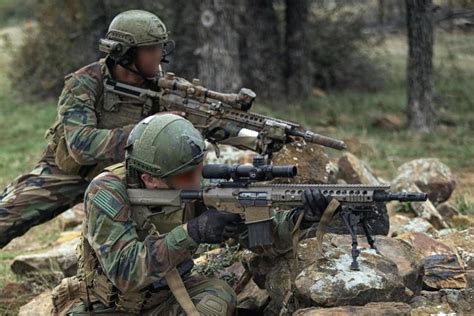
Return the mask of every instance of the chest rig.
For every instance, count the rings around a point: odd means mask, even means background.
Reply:
[[[84,231],[81,238],[81,242],[77,250],[78,262],[78,279],[85,283],[85,287],[89,293],[88,300],[92,303],[98,301],[107,306],[114,306],[116,310],[128,313],[137,314],[141,311],[155,306],[162,302],[166,297],[169,291],[157,291],[156,288],[166,288],[166,283],[163,278],[153,286],[148,287],[135,292],[121,293],[106,276],[99,263],[94,251],[85,237],[87,227],[84,225]],[[154,209],[144,206],[132,206],[131,211],[131,218],[136,225],[135,228],[137,232],[139,241],[143,241],[149,235],[163,236],[174,228],[185,223],[190,218],[194,216],[194,208],[190,205],[186,205],[184,208]],[[107,167],[106,171],[110,172],[124,180],[125,176],[125,168],[123,163]],[[183,275],[188,273],[192,267],[192,261],[177,267],[179,274]]]
[[[97,118],[97,129],[109,129],[120,128],[138,123],[139,121],[148,116],[159,112],[158,100],[149,98],[144,101],[145,102],[125,96],[119,95],[105,88],[105,80],[111,76],[108,68],[112,66],[108,59],[102,59],[97,62],[91,64],[84,67],[72,74],[66,76],[66,80],[71,80],[71,77],[76,76],[87,75],[95,79],[97,83],[97,97],[94,104],[95,113]],[[60,115],[52,127],[46,132],[46,136],[49,140],[48,148],[43,156],[43,160],[53,160],[61,170],[68,174],[79,175],[90,180],[98,174],[101,170],[110,165],[110,161],[99,162],[95,165],[89,166],[83,166],[79,164],[73,159],[69,153],[64,133],[63,119]],[[153,88],[151,83],[146,83],[147,88]]]

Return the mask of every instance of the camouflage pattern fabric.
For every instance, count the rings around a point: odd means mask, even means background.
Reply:
[[[237,296],[231,287],[223,280],[209,278],[205,278],[195,275],[185,279],[184,284],[194,304],[202,315],[234,315],[237,303]],[[171,315],[185,315],[173,295],[170,291],[164,290],[153,295],[159,296],[157,306],[141,311],[140,315],[152,316]],[[108,307],[98,302],[92,305],[95,314],[99,315],[104,314],[117,314],[116,307]],[[80,303],[70,310],[67,314],[76,316],[81,315],[90,315],[90,312],[86,311],[86,304]],[[119,315],[134,315],[122,312]],[[219,300],[212,301],[215,297]]]
[[[53,218],[60,213],[71,207],[77,202],[81,200],[88,183],[79,176],[70,175],[66,175],[53,164],[45,162],[41,162],[29,173],[19,177],[9,185],[0,196],[0,247],[4,246],[12,239],[23,234],[30,228],[41,223]]]
[[[62,124],[66,141],[70,154],[75,161],[81,165],[93,165],[101,161],[105,162],[105,166],[124,160],[124,150],[128,136],[135,123],[142,119],[140,109],[138,106],[138,115],[133,116],[125,121],[116,122],[112,129],[101,128],[101,125],[110,125],[110,123],[103,124],[97,114],[98,103],[101,99],[103,87],[103,79],[110,77],[106,67],[97,62],[97,64],[81,70],[73,74],[66,80],[64,88],[59,99],[58,108],[58,117]],[[96,76],[97,71],[95,67],[102,67],[103,78]]]
[[[111,77],[105,60],[101,60],[85,67],[66,77],[65,85],[58,103],[58,120],[49,131],[51,140],[39,163],[31,173],[20,176],[9,185],[0,196],[0,248],[5,246],[14,238],[22,235],[32,227],[50,220],[70,207],[72,203],[82,196],[87,186],[87,179],[91,179],[101,170],[107,166],[124,160],[124,149],[129,134],[134,125],[144,117],[141,104],[137,104],[135,100],[113,96],[105,97],[103,90],[103,79]],[[67,146],[63,151],[62,166],[58,161],[59,142],[63,138]]]
[[[121,177],[116,175],[124,172],[104,172],[93,180],[86,191],[85,198],[86,219],[85,224],[85,237],[96,257],[101,270],[116,288],[125,296],[129,293],[134,293],[149,289],[152,284],[160,283],[166,272],[191,258],[199,245],[188,235],[184,225],[178,225],[165,235],[149,234],[140,239],[138,232],[140,228],[139,224],[132,219],[130,203],[127,196],[126,185]],[[235,306],[235,294],[232,289],[219,280],[204,279],[200,286],[190,286],[189,291],[199,310],[200,304],[208,304],[210,292],[215,292],[215,296],[224,300],[227,307],[226,313],[217,315],[225,315]],[[275,245],[269,249],[257,249],[257,252],[275,255],[290,250],[292,242],[291,233],[293,229],[292,212],[281,212],[273,220]],[[165,291],[170,301],[163,305],[159,304],[151,310],[163,312],[160,308],[169,307],[176,303],[169,291],[163,290],[154,295],[162,295]],[[240,240],[245,245],[247,238],[247,233],[243,227]],[[195,277],[187,278],[184,273],[185,284],[194,284]],[[219,304],[210,303],[211,306]]]

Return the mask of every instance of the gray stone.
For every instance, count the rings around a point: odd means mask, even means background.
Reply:
[[[11,268],[14,273],[20,275],[28,275],[34,273],[42,273],[46,274],[51,273],[61,273],[65,276],[72,276],[76,274],[77,268],[77,260],[75,250],[79,242],[79,238],[67,242],[46,251],[40,253],[34,254],[21,255],[14,258]]]
[[[338,160],[338,178],[343,180],[350,184],[358,184],[377,185],[382,183],[379,178],[375,175],[371,168],[364,162],[359,159],[354,155],[350,153],[346,153]]]
[[[424,266],[424,274],[423,281],[426,288],[434,289],[451,288],[466,288],[467,281],[464,267],[464,263],[455,249],[423,233],[411,232],[399,236],[396,238],[406,242],[415,248],[419,252],[422,257],[421,261]]]
[[[392,183],[407,182],[416,184],[421,191],[427,192],[430,200],[436,205],[448,200],[456,186],[456,180],[449,167],[435,158],[426,158],[422,159],[417,159],[404,164],[398,168],[398,176]]]
[[[251,279],[245,286],[241,292],[239,293],[237,298],[238,304],[237,308],[241,311],[241,314],[244,310],[251,311],[255,311],[262,310],[269,301],[269,296],[266,290],[260,288]]]
[[[398,302],[378,302],[374,303],[369,303],[363,306],[349,306],[326,308],[311,308],[301,309],[295,312],[293,315],[298,316],[335,316],[333,315],[342,316],[365,315],[396,316],[409,316],[410,314],[411,308],[409,304]]]

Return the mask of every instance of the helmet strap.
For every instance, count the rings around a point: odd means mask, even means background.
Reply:
[[[139,76],[145,80],[146,81],[150,80],[150,78],[146,77],[140,69],[137,63],[136,62],[136,56],[137,56],[135,47],[133,47],[128,50],[124,55],[119,58],[116,58],[115,61],[117,64],[129,71]],[[131,65],[135,65],[136,70],[132,68]]]

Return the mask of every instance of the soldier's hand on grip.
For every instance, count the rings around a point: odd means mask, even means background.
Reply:
[[[304,215],[303,220],[306,222],[311,223],[319,221],[322,215],[328,204],[326,199],[319,189],[305,189],[302,196],[303,202]]]
[[[237,232],[237,225],[243,220],[239,214],[231,213],[209,209],[198,217],[191,219],[187,224],[187,229],[190,236],[196,243],[219,243],[234,237]]]

